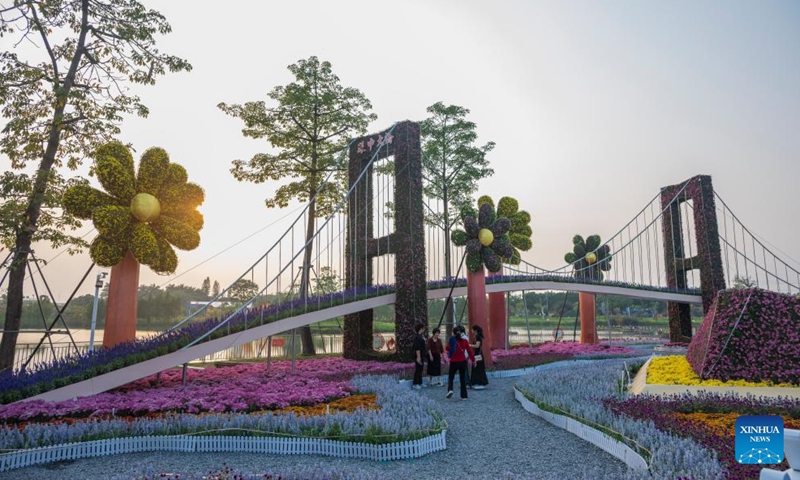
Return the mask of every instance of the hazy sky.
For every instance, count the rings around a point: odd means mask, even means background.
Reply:
[[[241,123],[215,108],[219,102],[238,103],[265,99],[268,91],[293,80],[286,66],[314,54],[330,62],[344,85],[359,88],[371,100],[378,117],[371,130],[379,131],[402,119],[424,119],[426,107],[438,101],[469,107],[482,143],[492,139],[498,146],[489,156],[496,175],[480,182],[479,194],[516,196],[533,217],[534,247],[524,258],[544,267],[558,267],[574,233],[599,233],[606,239],[633,217],[663,186],[675,184],[697,174],[711,174],[717,191],[749,229],[798,260],[796,246],[799,235],[797,188],[800,157],[800,2],[792,1],[615,1],[593,2],[476,1],[334,2],[325,1],[261,2],[230,0],[223,3],[143,0],[147,6],[163,12],[173,26],[173,33],[158,42],[162,50],[190,59],[194,71],[160,78],[156,86],[137,89],[152,113],[147,119],[132,118],[125,121],[120,139],[142,150],[161,145],[207,192],[202,211],[206,220],[199,249],[180,253],[178,275],[288,213],[267,210],[262,201],[274,192],[274,184],[239,184],[229,173],[230,163],[268,149],[266,142],[241,137]],[[276,240],[278,228],[270,228],[174,281],[198,286],[206,275],[226,286]],[[88,253],[78,257],[59,256],[47,269],[58,300],[64,300],[90,262]],[[141,283],[163,283],[171,280],[142,268]],[[57,253],[38,245],[37,255],[49,259]]]

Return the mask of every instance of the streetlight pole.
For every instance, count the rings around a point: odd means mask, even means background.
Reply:
[[[89,353],[93,352],[95,331],[96,327],[97,312],[99,299],[99,293],[104,284],[103,279],[108,275],[107,272],[102,272],[97,275],[95,289],[94,298],[91,321],[91,326],[89,346]]]

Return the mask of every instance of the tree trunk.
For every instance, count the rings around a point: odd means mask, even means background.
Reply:
[[[449,287],[452,281],[451,254],[451,247],[450,240],[448,203],[447,192],[445,187],[443,198],[445,216],[443,229],[445,236],[444,240],[445,254],[445,276]],[[445,313],[445,326],[449,325],[451,328],[456,325],[456,321],[452,298],[447,303]]]
[[[316,210],[316,201],[312,201],[309,206],[308,215],[307,230],[305,239],[307,244],[304,252],[301,276],[300,289],[300,300],[308,298],[310,282],[310,273],[313,241],[310,241],[314,234]],[[315,347],[313,342],[313,338],[310,325],[300,327],[303,355],[315,355]],[[309,192],[311,198],[317,192]]]

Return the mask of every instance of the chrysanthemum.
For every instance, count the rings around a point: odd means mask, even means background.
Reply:
[[[76,217],[92,221],[99,234],[90,245],[90,257],[99,265],[109,267],[118,264],[129,250],[140,263],[147,265],[157,273],[170,274],[176,270],[178,261],[173,247],[183,250],[193,250],[200,242],[199,230],[203,227],[203,217],[196,209],[204,200],[204,192],[200,186],[189,182],[187,172],[181,165],[170,163],[168,154],[161,148],[153,147],[144,152],[140,160],[138,175],[135,171],[133,158],[128,148],[120,143],[112,142],[99,147],[95,152],[94,172],[106,193],[87,185],[80,185],[69,188],[64,195],[63,203],[66,210]]]

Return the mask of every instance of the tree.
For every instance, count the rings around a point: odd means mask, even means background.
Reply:
[[[207,299],[209,297],[211,290],[211,286],[210,277],[206,277],[203,281],[202,283],[201,290]]]
[[[49,241],[53,246],[70,245],[79,248],[85,244],[79,239],[64,233],[80,222],[57,209],[59,194],[67,184],[57,169],[65,166],[74,170],[98,144],[108,141],[118,133],[123,114],[147,115],[148,111],[139,98],[128,91],[127,83],[154,85],[157,75],[191,69],[191,65],[183,59],[160,52],[156,47],[156,35],[170,33],[171,27],[160,13],[147,9],[136,0],[118,0],[112,3],[89,0],[71,1],[51,0],[46,2],[16,1],[9,7],[0,6],[0,37],[14,37],[6,45],[13,44],[18,51],[6,50],[0,53],[0,114],[8,120],[0,138],[0,152],[8,156],[15,173],[7,173],[2,177],[3,213],[2,235],[6,245],[13,246],[14,254],[8,285],[8,301],[0,353],[0,371],[12,367],[22,309],[25,268],[31,245],[34,241]],[[32,162],[39,162],[34,175],[21,173]]]
[[[333,72],[330,62],[321,62],[315,55],[287,67],[295,78],[295,82],[274,88],[267,96],[278,104],[268,108],[264,101],[248,102],[242,105],[221,103],[217,106],[224,112],[243,121],[246,127],[242,130],[244,136],[258,139],[265,138],[278,152],[255,154],[249,161],[234,160],[231,172],[237,180],[263,183],[271,180],[278,181],[287,177],[293,180],[279,186],[272,197],[265,199],[267,208],[286,207],[293,198],[302,202],[311,200],[321,186],[318,197],[309,204],[306,237],[307,245],[304,252],[300,288],[301,299],[308,295],[313,235],[316,216],[327,216],[344,196],[346,168],[336,154],[346,146],[348,138],[365,133],[370,122],[378,117],[370,112],[372,105],[363,93],[354,88],[342,86],[339,79]],[[310,327],[300,328],[304,354],[315,354]],[[331,170],[337,172],[338,180],[321,184]]]
[[[246,302],[258,294],[259,288],[257,284],[250,280],[244,279],[239,279],[229,288],[228,293],[229,298],[238,302]]]
[[[213,284],[212,293],[212,298],[217,298],[220,294],[220,290],[221,290],[219,282],[216,279]]]
[[[478,180],[493,175],[494,170],[490,168],[486,155],[495,148],[495,142],[488,142],[482,146],[474,145],[477,139],[476,124],[465,119],[470,112],[467,108],[454,105],[445,106],[441,101],[426,108],[430,117],[421,122],[420,130],[422,143],[423,193],[429,197],[439,199],[443,206],[442,212],[428,212],[425,219],[428,224],[441,229],[445,238],[449,239],[454,225],[459,217],[462,208],[472,204],[472,194],[476,191]],[[451,249],[449,241],[444,241],[445,270],[446,280],[450,281],[452,277],[451,264]],[[449,303],[445,317],[454,321],[452,303]]]
[[[320,267],[319,275],[315,279],[314,292],[318,295],[328,294],[338,292],[342,290],[342,282],[335,270],[328,266]]]
[[[747,289],[757,287],[757,282],[753,280],[747,276],[742,276],[736,275],[734,279],[734,283],[733,288],[738,289]]]

